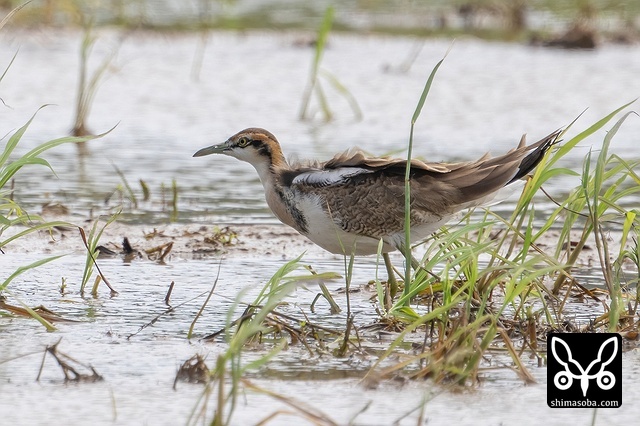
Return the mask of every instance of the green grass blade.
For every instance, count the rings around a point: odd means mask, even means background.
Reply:
[[[42,165],[46,167],[55,174],[55,173],[50,165],[46,160],[39,158],[29,158],[25,156],[11,163],[1,170],[0,171],[0,188],[3,188],[23,166],[31,164],[32,165]]]
[[[87,241],[87,249],[85,265],[83,276],[80,288],[80,292],[83,293],[86,286],[93,272],[93,268],[95,261],[95,257],[100,238],[107,227],[116,220],[120,213],[120,210],[110,217],[102,227],[98,231],[98,223],[100,218],[96,219],[88,236]]]
[[[24,134],[29,126],[35,118],[36,114],[44,107],[40,107],[23,126],[18,129],[9,139],[2,154],[0,157],[0,168],[7,162],[9,157]]]
[[[108,134],[115,129],[117,125],[103,133],[96,135],[84,136],[80,137],[72,136],[63,137],[52,140],[39,145],[24,155],[30,157],[35,157],[46,151],[63,144],[74,143],[79,143],[101,138]]]
[[[636,98],[634,100],[618,108],[606,116],[595,123],[585,130],[574,137],[570,140],[562,144],[555,153],[549,160],[545,168],[549,168],[568,153],[573,147],[586,138],[602,128],[606,124],[617,114],[635,102]]]
[[[75,226],[67,222],[61,221],[56,221],[52,222],[48,222],[35,225],[16,234],[10,237],[3,241],[0,241],[0,249],[2,248],[11,242],[24,236],[30,233],[40,230],[46,229],[50,229],[57,226],[66,227]]]
[[[40,266],[60,258],[66,255],[58,255],[52,257],[41,259],[31,263],[31,264],[17,268],[13,273],[0,284],[0,292],[6,289],[10,282],[23,273]]]
[[[436,65],[432,70],[429,76],[419,99],[418,103],[411,120],[411,124],[409,142],[407,152],[407,161],[405,173],[405,213],[404,228],[405,232],[404,253],[406,261],[405,276],[404,296],[407,296],[411,291],[410,279],[411,275],[411,262],[407,259],[411,259],[411,237],[410,228],[411,184],[410,180],[413,143],[414,126],[421,113],[435,76],[439,68],[446,58],[446,54]],[[409,303],[407,298],[407,304]]]
[[[11,66],[15,60],[17,56],[18,52],[16,50],[16,52],[12,58],[9,63],[0,77],[0,82],[1,82],[7,73]],[[1,29],[1,25],[0,27]]]
[[[427,96],[429,92],[436,73],[446,58],[446,54],[436,65],[431,72],[428,78],[417,105],[411,120],[411,124],[415,124],[420,116],[421,112],[426,101]]]
[[[124,174],[116,165],[112,163],[112,165],[116,173],[120,178],[127,193],[129,198],[133,204],[135,209],[137,209],[138,205],[137,198],[125,175]]]

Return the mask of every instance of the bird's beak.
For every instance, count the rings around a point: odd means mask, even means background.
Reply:
[[[214,145],[198,150],[192,157],[199,157],[213,154],[217,154],[224,153],[231,149],[231,142],[227,141],[221,144]]]

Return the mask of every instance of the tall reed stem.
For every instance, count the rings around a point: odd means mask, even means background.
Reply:
[[[411,235],[410,231],[411,217],[411,166],[413,143],[414,127],[420,115],[436,73],[446,57],[446,53],[444,57],[438,62],[431,72],[423,90],[417,106],[411,120],[409,143],[407,151],[407,160],[405,174],[405,216],[404,221],[405,241],[402,248],[405,259],[405,282],[403,296],[406,296],[411,292],[411,261],[412,257],[411,250]],[[404,304],[409,305],[410,299],[407,297]]]

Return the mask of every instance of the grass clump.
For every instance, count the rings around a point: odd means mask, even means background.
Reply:
[[[545,353],[538,351],[538,341],[544,341],[548,330],[561,329],[566,321],[566,299],[577,292],[586,297],[601,300],[576,282],[571,273],[588,241],[594,241],[608,301],[602,301],[605,314],[588,326],[591,330],[616,331],[638,328],[633,320],[638,303],[624,305],[630,298],[621,290],[630,286],[623,281],[622,264],[625,260],[637,266],[637,236],[640,225],[637,209],[625,209],[619,202],[640,192],[640,180],[636,171],[640,162],[628,162],[608,152],[612,139],[630,113],[623,115],[607,133],[596,156],[592,152],[585,158],[581,174],[555,165],[576,145],[602,128],[631,104],[624,105],[567,141],[548,152],[527,181],[513,214],[507,220],[487,211],[479,221],[471,211],[457,226],[443,229],[424,244],[425,255],[420,262],[414,262],[410,242],[410,165],[413,143],[413,128],[420,115],[441,60],[431,72],[411,121],[405,182],[405,243],[401,250],[406,260],[403,293],[391,304],[379,281],[377,301],[383,322],[396,329],[400,323],[402,332],[377,361],[374,370],[398,352],[412,331],[424,330],[424,339],[417,350],[395,365],[382,369],[382,376],[404,372],[411,377],[431,377],[437,380],[462,384],[477,381],[482,358],[491,350],[498,349],[509,354],[515,371],[525,382],[534,380],[519,358],[524,350],[530,350],[542,360]],[[579,178],[579,183],[571,193],[540,226],[536,221],[534,197],[547,180],[562,174]],[[618,252],[614,253],[610,250],[609,231],[611,226],[622,230]],[[542,242],[548,242],[550,230],[557,230],[559,235],[552,250],[542,248]],[[577,244],[572,238],[581,229]]]
[[[224,335],[227,348],[217,356],[214,367],[210,371],[205,390],[187,424],[197,424],[204,420],[215,426],[231,424],[240,393],[247,390],[264,393],[278,399],[283,397],[253,385],[246,377],[250,372],[258,370],[281,351],[288,344],[286,339],[281,336],[282,322],[278,322],[276,309],[299,284],[306,282],[336,277],[332,274],[319,274],[311,272],[300,275],[292,275],[295,271],[303,267],[299,257],[284,264],[271,278],[252,302],[244,307],[238,319],[233,319],[239,312],[245,292],[240,293],[228,311],[226,325],[224,329],[208,338]],[[266,344],[270,349],[264,354],[248,360],[244,350],[257,343]],[[207,420],[207,409],[211,400],[213,403],[213,413],[211,419]],[[309,414],[301,407],[297,412],[302,415]],[[277,412],[266,417],[268,419],[277,414]]]
[[[104,134],[93,136],[86,136],[80,137],[74,136],[57,138],[40,144],[18,158],[13,155],[16,148],[36,116],[39,109],[27,122],[10,135],[0,156],[0,252],[4,253],[3,249],[12,242],[28,234],[42,230],[50,230],[58,226],[68,227],[73,225],[64,221],[45,221],[39,216],[30,214],[23,209],[14,200],[13,194],[14,190],[13,183],[14,176],[24,167],[41,166],[46,167],[55,174],[49,162],[41,156],[44,152],[63,144],[82,144],[90,140],[104,136]],[[11,281],[21,274],[57,259],[62,256],[54,256],[33,262],[28,265],[20,267],[6,278],[0,285],[0,293],[11,294],[7,287]],[[27,312],[50,331],[56,329],[53,325],[37,312],[18,299],[19,302]],[[0,24],[0,29],[4,26],[9,18],[23,6],[19,6],[6,16]],[[0,83],[7,73],[17,54],[16,54],[0,77]],[[8,232],[10,236],[5,236]]]
[[[607,133],[596,155],[592,152],[585,158],[581,174],[554,165],[578,143],[602,128],[630,104],[626,104],[546,155],[526,184],[515,210],[508,220],[486,211],[483,220],[473,222],[471,212],[455,227],[443,229],[424,246],[425,254],[417,270],[407,269],[403,293],[388,310],[381,309],[388,321],[400,321],[405,324],[403,331],[376,364],[382,363],[402,345],[410,332],[423,328],[426,334],[419,350],[396,365],[382,370],[383,376],[405,370],[412,377],[432,377],[437,380],[463,384],[477,381],[482,357],[492,350],[509,353],[514,369],[525,381],[534,380],[519,358],[523,351],[530,350],[542,360],[545,354],[538,349],[538,342],[544,342],[548,331],[563,329],[568,320],[566,299],[575,294],[602,302],[605,314],[583,328],[587,330],[614,331],[637,330],[638,324],[632,319],[637,312],[637,303],[624,303],[635,299],[624,292],[634,280],[626,283],[621,265],[625,260],[637,266],[637,237],[640,226],[637,209],[625,209],[620,202],[640,192],[637,170],[640,161],[628,162],[609,152],[611,140],[630,113],[623,115]],[[546,181],[562,173],[579,178],[579,184],[540,226],[536,222],[534,196]],[[588,240],[593,242],[602,273],[606,302],[578,284],[571,274]],[[611,229],[618,229],[620,247],[615,254],[610,247]],[[543,249],[540,243],[548,242],[550,230],[558,230],[554,249]],[[378,303],[384,308],[384,300],[379,294]],[[572,239],[577,233],[580,239],[576,242]],[[411,249],[404,254],[410,259]]]
[[[35,113],[29,121],[10,136],[0,157],[0,253],[10,243],[28,234],[43,230],[51,230],[55,227],[60,226],[68,227],[73,225],[64,221],[46,221],[36,215],[30,214],[21,208],[13,199],[12,190],[8,188],[9,183],[23,167],[36,165],[45,166],[54,172],[48,161],[41,157],[43,153],[60,145],[68,143],[83,143],[96,137],[64,137],[52,140],[41,144],[20,157],[12,160],[12,154],[29,126],[35,117]],[[10,282],[19,275],[25,272],[57,259],[62,256],[55,256],[39,260],[19,268],[0,285],[0,292],[11,294],[7,288]],[[29,313],[49,330],[55,330],[54,326],[35,311],[19,300],[19,302]],[[2,237],[10,231],[11,235],[7,237]],[[23,228],[17,232],[17,228]]]

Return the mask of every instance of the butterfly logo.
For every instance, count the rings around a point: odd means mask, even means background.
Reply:
[[[574,379],[579,380],[583,395],[585,398],[589,386],[590,380],[595,379],[599,388],[603,390],[609,390],[615,385],[616,379],[613,373],[604,369],[615,359],[618,349],[618,341],[615,336],[608,339],[602,343],[599,349],[597,357],[585,368],[577,361],[573,357],[571,350],[565,341],[555,336],[551,339],[551,347],[552,353],[557,362],[564,367],[564,371],[558,372],[554,377],[554,384],[558,390],[565,390],[571,387]],[[607,360],[603,360],[603,356],[606,347],[612,345],[611,355]],[[579,371],[579,375],[571,371],[571,366],[573,366],[575,371]],[[569,357],[563,361],[563,355]],[[564,354],[562,353],[561,346],[564,350]]]

